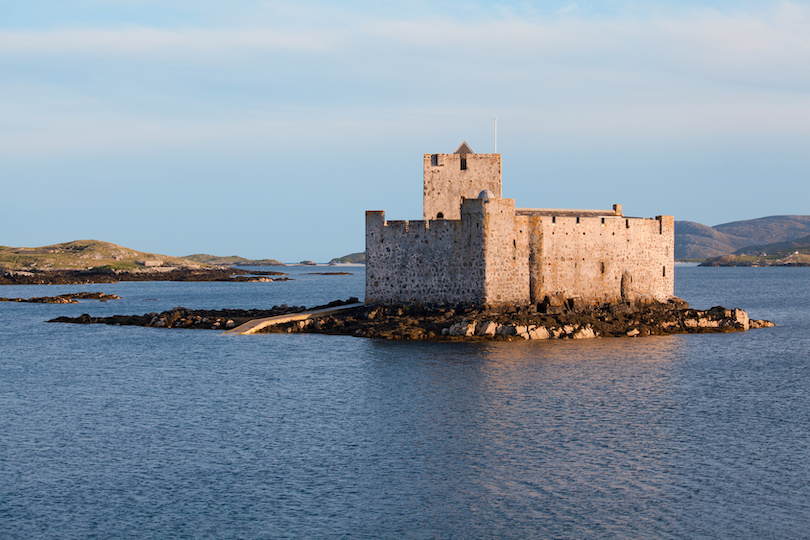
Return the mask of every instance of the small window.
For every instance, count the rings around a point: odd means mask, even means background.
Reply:
[[[460,160],[460,170],[467,170],[467,160],[465,157],[461,157]]]
[[[630,228],[629,219],[626,219],[626,228],[628,229]]]
[[[580,224],[580,217],[577,217],[576,220],[576,224]]]
[[[431,166],[438,166],[438,154],[432,154],[431,157]]]
[[[605,264],[606,263],[602,262],[600,264],[600,269],[602,274],[606,273],[605,272]]]
[[[556,216],[552,216],[552,223],[556,223]]]
[[[443,212],[439,212],[436,217],[436,219],[444,219],[444,215]]]
[[[604,225],[605,223],[605,218],[603,218],[605,217],[601,218],[601,224]]]
[[[666,268],[664,265],[663,270],[663,277],[666,277]]]

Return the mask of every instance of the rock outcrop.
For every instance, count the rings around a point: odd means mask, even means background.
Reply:
[[[307,309],[302,306],[290,306],[283,304],[267,309],[248,309],[196,310],[180,307],[176,307],[164,312],[153,312],[140,315],[117,315],[106,317],[93,317],[88,314],[84,314],[78,317],[58,317],[47,322],[82,324],[103,324],[121,326],[137,326],[157,328],[175,328],[224,330],[232,328],[250,320],[302,312]],[[344,305],[357,302],[357,298],[352,298],[346,301],[335,301],[315,309]]]
[[[313,319],[264,328],[261,332],[304,332],[359,336],[386,339],[495,340],[591,339],[599,337],[631,337],[667,334],[732,332],[774,326],[768,321],[750,320],[744,310],[717,307],[707,310],[690,309],[687,303],[676,298],[669,302],[640,305],[618,304],[599,306],[582,306],[574,299],[548,299],[537,306],[516,307],[498,310],[465,307],[429,309],[419,305],[373,305],[319,319]]]
[[[120,299],[120,297],[114,294],[107,294],[100,292],[90,293],[92,292],[83,292],[79,293],[70,293],[49,297],[35,297],[26,299],[22,298],[0,298],[0,301],[11,302],[40,303],[62,304],[69,303],[78,303],[78,300],[94,300],[105,301],[113,299]]]

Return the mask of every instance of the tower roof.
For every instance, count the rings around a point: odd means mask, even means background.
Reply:
[[[474,153],[470,147],[466,142],[467,141],[463,141],[453,154],[458,154],[462,156],[464,156],[468,154],[474,154]]]
[[[496,199],[496,198],[494,194],[491,190],[487,189],[485,189],[480,192],[477,198],[479,199],[483,199],[485,202],[489,202],[491,200]]]

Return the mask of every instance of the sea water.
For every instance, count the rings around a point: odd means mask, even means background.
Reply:
[[[122,300],[62,305],[0,303],[0,538],[569,538],[620,537],[707,538],[810,538],[810,268],[708,268],[677,266],[676,293],[700,309],[718,305],[746,309],[752,317],[770,319],[778,326],[744,333],[571,341],[464,343],[396,342],[314,335],[223,336],[214,331],[44,323],[55,316],[139,314],[173,308],[266,308],[279,304],[312,306],[363,294],[363,267],[351,267],[349,276],[310,275],[324,268],[288,268],[293,281],[266,283],[136,283],[0,287],[0,297],[33,297],[88,290],[118,294]]]

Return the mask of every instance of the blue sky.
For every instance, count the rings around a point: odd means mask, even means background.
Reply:
[[[0,1],[0,244],[29,247],[91,237],[169,256],[198,253],[322,261],[364,248],[364,210],[384,209],[389,219],[420,219],[422,153],[452,152],[463,139],[477,152],[493,151],[493,118],[498,117],[498,148],[503,160],[504,194],[524,207],[603,208],[622,202],[626,214],[648,217],[663,213],[709,225],[776,214],[810,214],[810,2],[787,1],[569,2],[335,2],[74,0]]]

